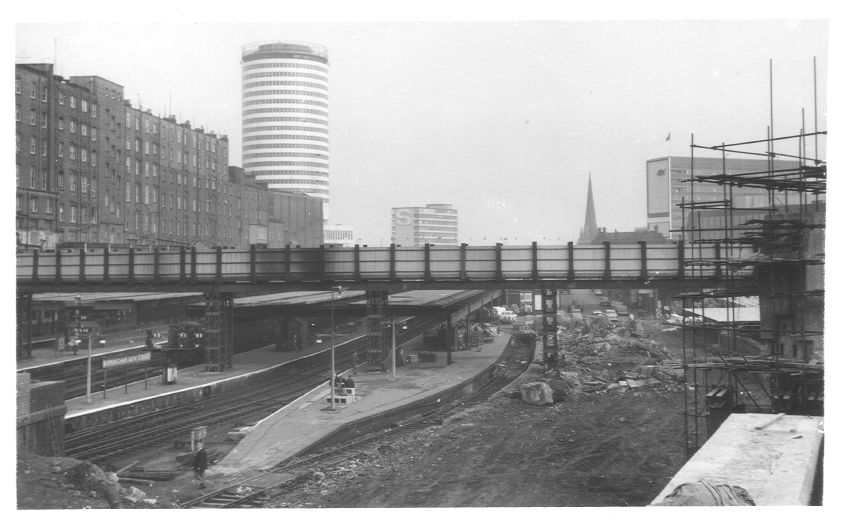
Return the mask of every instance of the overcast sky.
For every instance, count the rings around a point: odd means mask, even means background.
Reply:
[[[664,155],[689,155],[690,133],[699,145],[764,138],[770,119],[769,59],[773,59],[774,117],[776,135],[799,133],[805,107],[807,131],[814,126],[813,58],[817,58],[819,128],[826,129],[829,24],[826,20],[712,21],[572,21],[561,18],[549,21],[385,22],[183,24],[61,23],[16,25],[15,62],[56,62],[59,75],[98,75],[125,86],[126,98],[158,114],[172,113],[196,126],[229,135],[231,165],[241,165],[241,46],[259,40],[311,41],[328,47],[330,56],[331,222],[355,226],[355,237],[373,246],[390,243],[390,207],[448,202],[458,208],[460,241],[486,245],[507,237],[509,243],[575,241],[583,223],[588,175],[592,175],[598,225],[625,232],[646,225],[645,160]]]

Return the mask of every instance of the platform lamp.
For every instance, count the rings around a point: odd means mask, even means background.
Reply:
[[[407,324],[405,320],[398,322],[394,319],[389,322],[392,329],[391,352],[391,364],[392,368],[391,375],[391,382],[396,380],[396,326],[397,323],[401,324],[403,330],[407,330]]]
[[[345,291],[342,286],[333,286],[330,291],[331,295],[331,306],[330,310],[331,330],[331,361],[330,386],[330,390],[331,410],[336,410],[335,393],[335,384],[336,380],[335,363],[335,345],[334,322],[334,297],[335,293],[341,296],[341,294]]]
[[[91,404],[92,359],[92,343],[91,332],[89,332],[87,346],[87,360],[86,383],[86,395],[85,400],[86,404]],[[81,297],[78,293],[75,297],[76,312],[75,318],[77,331],[75,333],[75,337],[74,342],[78,341],[78,337],[81,324],[80,310],[81,302]]]

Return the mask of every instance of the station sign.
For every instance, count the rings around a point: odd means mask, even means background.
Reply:
[[[108,358],[103,359],[102,364],[102,368],[104,369],[150,361],[151,359],[151,352],[137,353],[139,354],[126,355],[118,357]]]

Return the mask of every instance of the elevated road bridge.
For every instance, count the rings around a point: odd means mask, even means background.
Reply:
[[[745,280],[754,278],[751,266],[752,249],[745,246],[721,249],[720,244],[648,244],[641,242],[630,245],[539,245],[535,242],[524,246],[459,246],[319,248],[233,249],[158,248],[141,250],[78,249],[18,253],[16,260],[16,279],[18,293],[36,293],[48,291],[137,291],[226,293],[230,294],[328,289],[341,284],[348,289],[383,290],[394,292],[418,289],[564,288],[677,287],[687,281],[690,287],[701,286],[711,287],[730,278]]]
[[[753,250],[742,246],[720,248],[720,244],[648,244],[642,241],[632,245],[539,245],[535,242],[527,246],[442,246],[370,248],[327,248],[235,249],[155,248],[144,250],[60,250],[49,253],[35,251],[17,254],[16,272],[18,311],[25,313],[34,292],[108,291],[204,292],[205,358],[208,371],[228,370],[232,365],[234,297],[265,292],[317,291],[366,290],[367,361],[373,369],[384,366],[389,348],[384,337],[387,320],[392,314],[388,294],[419,289],[462,290],[526,289],[541,290],[544,352],[552,354],[557,348],[557,289],[588,288],[708,288],[720,287],[735,277],[740,288],[750,280],[755,294]],[[469,306],[445,314],[446,351],[453,349],[456,323],[474,309]],[[329,314],[337,307],[331,295]]]

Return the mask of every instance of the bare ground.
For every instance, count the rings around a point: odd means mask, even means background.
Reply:
[[[376,507],[641,506],[649,503],[683,464],[681,404],[682,394],[672,390],[569,395],[564,402],[542,408],[504,395],[448,418],[442,425],[415,432],[364,451],[358,459],[335,467],[324,468],[316,477],[295,490],[275,497],[269,507]]]
[[[499,393],[488,401],[445,418],[443,424],[411,432],[386,442],[364,447],[355,459],[323,469],[272,496],[266,507],[347,508],[377,507],[642,506],[650,503],[683,464],[683,385],[669,380],[651,387],[586,392],[571,385],[556,373],[543,374],[539,366],[531,366],[524,380],[542,380],[567,393],[563,401],[540,407],[512,397],[510,390]],[[105,498],[69,483],[64,471],[80,461],[20,455],[18,466],[18,509],[110,507]],[[585,379],[597,376],[612,381],[619,374],[651,360],[634,353],[614,349],[572,364]],[[175,502],[200,494],[186,467],[176,480],[138,487],[150,501],[122,502],[123,507],[174,507]],[[674,353],[681,335],[662,333],[650,323],[643,333]],[[162,463],[169,455],[158,453],[149,457]],[[55,471],[56,460],[62,460],[61,471]]]

